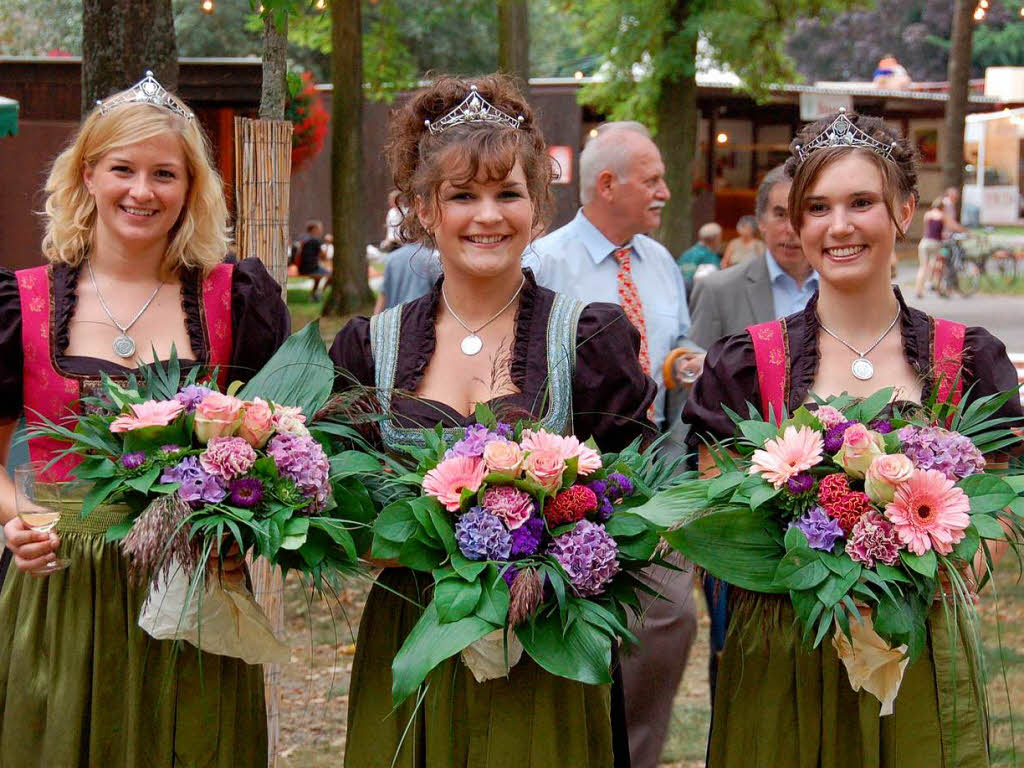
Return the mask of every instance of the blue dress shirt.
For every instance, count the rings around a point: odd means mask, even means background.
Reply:
[[[776,319],[780,319],[803,310],[811,297],[818,290],[818,275],[813,270],[802,286],[798,286],[794,278],[782,269],[769,251],[765,255],[771,282],[773,300]]]
[[[607,239],[586,217],[581,208],[572,221],[529,245],[524,254],[523,265],[532,269],[539,284],[554,291],[569,294],[584,302],[605,302],[621,304],[617,285],[618,263],[612,254],[618,247]],[[665,392],[661,367],[669,352],[678,345],[697,350],[702,349],[686,338],[691,325],[682,274],[668,250],[650,237],[637,234],[629,244],[632,248],[631,271],[642,303],[653,378],[658,386],[658,393],[654,403],[655,421],[663,420]]]

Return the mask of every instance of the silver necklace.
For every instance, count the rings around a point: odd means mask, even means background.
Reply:
[[[895,326],[900,316],[899,308],[892,321],[882,334],[864,351],[858,350],[827,327],[818,319],[820,328],[829,335],[858,356],[851,364],[851,372],[858,379],[863,381],[870,380],[874,375],[874,366],[866,357],[888,335]]]
[[[91,259],[86,259],[91,282],[102,309],[110,320],[122,332],[113,342],[113,351],[119,356],[126,359],[134,357],[136,349],[135,342],[127,332],[139,319],[154,300],[164,284],[163,280],[155,289],[152,294],[127,325],[123,325],[117,321],[100,293],[91,264]]]
[[[460,325],[467,331],[467,335],[460,342],[461,351],[468,356],[473,356],[479,353],[483,346],[483,342],[477,334],[499,316],[513,303],[520,293],[525,283],[525,275],[519,286],[507,303],[486,321],[475,329],[471,329],[459,316],[454,310],[448,301],[443,282],[441,288],[442,298],[447,309]]]

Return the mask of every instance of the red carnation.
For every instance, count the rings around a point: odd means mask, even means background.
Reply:
[[[597,511],[597,496],[590,488],[580,485],[574,485],[560,492],[544,506],[544,514],[549,524],[554,527],[581,520],[588,514]]]
[[[829,516],[837,520],[845,535],[849,536],[853,527],[865,513],[873,511],[869,498],[865,493],[850,490],[847,478],[845,474],[838,473],[827,476],[820,481],[818,499],[821,506]]]

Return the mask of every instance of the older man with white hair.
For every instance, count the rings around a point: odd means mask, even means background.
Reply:
[[[663,160],[647,129],[641,123],[619,122],[604,124],[586,145],[579,160],[581,208],[573,221],[531,244],[524,255],[524,265],[533,268],[539,284],[587,302],[611,302],[620,304],[641,335],[640,363],[658,385],[659,392],[652,408],[652,421],[668,429],[674,425],[665,417],[665,367],[672,385],[681,385],[684,367],[699,363],[699,348],[686,338],[691,324],[682,275],[667,249],[646,234],[660,226],[662,211],[670,196],[665,180]],[[638,648],[621,659],[632,768],[656,768],[672,713],[672,703],[697,629],[690,572],[655,568],[648,573],[650,584],[668,600],[644,599],[644,624],[633,628],[641,640]]]

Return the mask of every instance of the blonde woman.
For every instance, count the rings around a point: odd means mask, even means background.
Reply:
[[[184,365],[217,364],[232,378],[245,378],[263,365],[288,334],[289,319],[277,285],[258,261],[224,262],[228,236],[222,183],[210,163],[206,140],[192,112],[149,76],[131,89],[112,96],[95,108],[54,164],[46,184],[45,267],[0,272],[0,457],[5,464],[14,424],[23,413],[30,425],[42,416],[58,421],[69,418],[103,374],[121,378],[139,365],[177,353]],[[101,508],[85,518],[65,513],[54,532],[32,532],[17,518],[11,478],[0,471],[0,512],[14,566],[0,591],[0,766],[124,766],[266,766],[266,729],[261,668],[149,638],[136,624],[145,589],[129,581],[125,557],[102,534],[119,519],[116,510]],[[32,460],[49,461],[61,445],[35,439],[29,445]],[[74,477],[74,461],[59,461],[51,471],[56,479]],[[41,572],[58,558],[69,565],[65,570]]]

